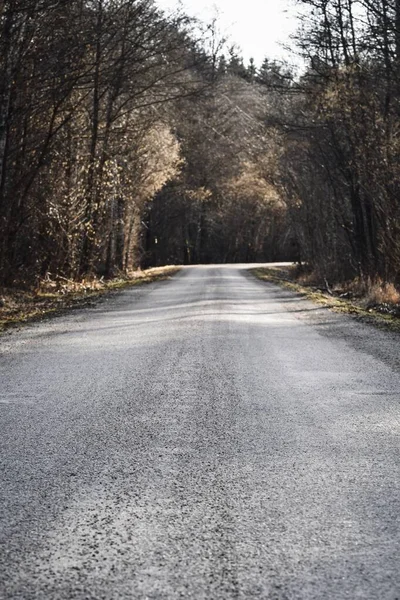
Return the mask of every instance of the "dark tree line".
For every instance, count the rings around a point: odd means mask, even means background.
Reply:
[[[305,0],[308,10],[299,42],[309,67],[297,86],[298,91],[287,112],[279,116],[286,129],[283,159],[281,163],[281,182],[288,209],[288,219],[301,247],[301,258],[311,264],[323,275],[341,279],[356,276],[399,283],[400,273],[400,191],[399,187],[400,47],[400,3],[396,0]]]
[[[3,283],[41,278],[47,273],[74,278],[89,274],[110,276],[142,266],[176,263],[299,260],[329,280],[357,277],[399,282],[400,262],[399,139],[400,45],[400,3],[396,0],[299,0],[305,11],[297,45],[307,67],[298,76],[287,67],[267,58],[259,68],[253,61],[245,65],[235,46],[221,54],[223,45],[210,25],[202,35],[183,14],[168,18],[149,0],[4,0],[0,5],[0,278]]]
[[[282,153],[279,128],[268,126],[268,117],[282,103],[281,90],[289,91],[293,83],[293,75],[279,64],[266,59],[260,69],[256,69],[253,60],[246,66],[233,47],[228,57],[220,56],[215,67],[213,85],[199,98],[192,98],[179,102],[174,109],[175,129],[180,145],[183,162],[178,175],[159,191],[148,207],[146,231],[143,236],[143,264],[185,263],[240,262],[294,260],[297,255],[295,236],[290,234],[286,217],[287,208],[279,186],[279,160]]]
[[[400,95],[400,3],[396,0],[303,0],[303,25],[296,41],[307,66],[297,78],[286,67],[266,59],[260,69],[254,69],[254,62],[246,66],[234,52],[219,61],[218,78],[211,100],[196,111],[198,121],[188,127],[195,137],[194,148],[184,144],[185,165],[178,178],[158,193],[150,213],[150,231],[156,231],[156,243],[150,244],[150,261],[165,262],[169,257],[179,261],[225,261],[295,259],[305,264],[322,278],[333,280],[358,278],[362,281],[384,281],[399,284],[400,278],[399,99]],[[184,195],[196,185],[210,194],[204,200],[191,203]],[[172,202],[176,221],[169,223],[167,214]],[[259,196],[261,180],[265,187]],[[162,241],[165,234],[169,242]]]
[[[179,149],[163,107],[175,98],[193,94],[201,87],[195,69],[199,56],[196,39],[189,35],[186,17],[166,20],[150,0],[6,0],[0,4],[0,278],[6,282],[16,277],[32,279],[49,271],[75,277],[91,271],[111,274],[115,269],[129,269],[136,259],[134,253],[143,204],[167,181],[179,163]]]

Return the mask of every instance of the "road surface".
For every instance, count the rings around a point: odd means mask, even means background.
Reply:
[[[10,600],[192,599],[337,600],[344,599],[393,600],[400,598],[400,388],[399,337],[320,308],[272,285],[258,282],[241,266],[201,266],[184,270],[173,280],[123,292],[90,309],[70,313],[1,338],[0,377],[1,455],[0,598]]]

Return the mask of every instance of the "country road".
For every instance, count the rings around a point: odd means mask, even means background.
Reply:
[[[172,280],[125,291],[100,302],[96,307],[69,313],[0,338],[0,600],[156,600],[183,599],[204,600],[258,599],[269,600],[400,600],[400,337],[326,310],[277,287],[257,281],[240,265],[185,268]]]

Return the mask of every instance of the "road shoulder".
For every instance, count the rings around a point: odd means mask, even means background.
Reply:
[[[62,315],[72,309],[80,309],[94,306],[103,296],[129,288],[170,279],[180,271],[180,267],[174,266],[166,266],[137,271],[128,277],[118,277],[108,280],[101,279],[85,280],[81,282],[72,281],[62,278],[48,282],[35,289],[0,288],[0,334],[22,326],[28,324],[42,321],[47,318]]]
[[[380,315],[365,314],[356,310],[352,311],[350,306],[348,310],[338,309],[328,295],[324,298],[320,296],[314,296],[311,291],[284,280],[277,275],[271,274],[261,277],[253,271],[261,271],[258,267],[247,271],[248,277],[262,285],[268,290],[268,297],[281,303],[285,310],[291,313],[299,320],[315,328],[320,335],[335,339],[340,339],[353,348],[365,353],[383,362],[392,369],[398,371],[400,367],[399,337],[399,328],[388,326],[387,321]]]

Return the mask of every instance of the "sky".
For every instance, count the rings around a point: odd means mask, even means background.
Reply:
[[[280,60],[287,59],[293,63],[293,57],[281,47],[280,43],[290,43],[290,34],[295,33],[297,26],[295,0],[216,0],[209,2],[205,0],[182,0],[181,4],[184,10],[190,15],[196,16],[206,21],[211,19],[218,12],[221,31],[230,38],[230,42],[239,44],[245,61],[253,57],[259,66],[265,57]],[[177,0],[157,0],[157,5],[166,10],[173,10],[178,4]]]

